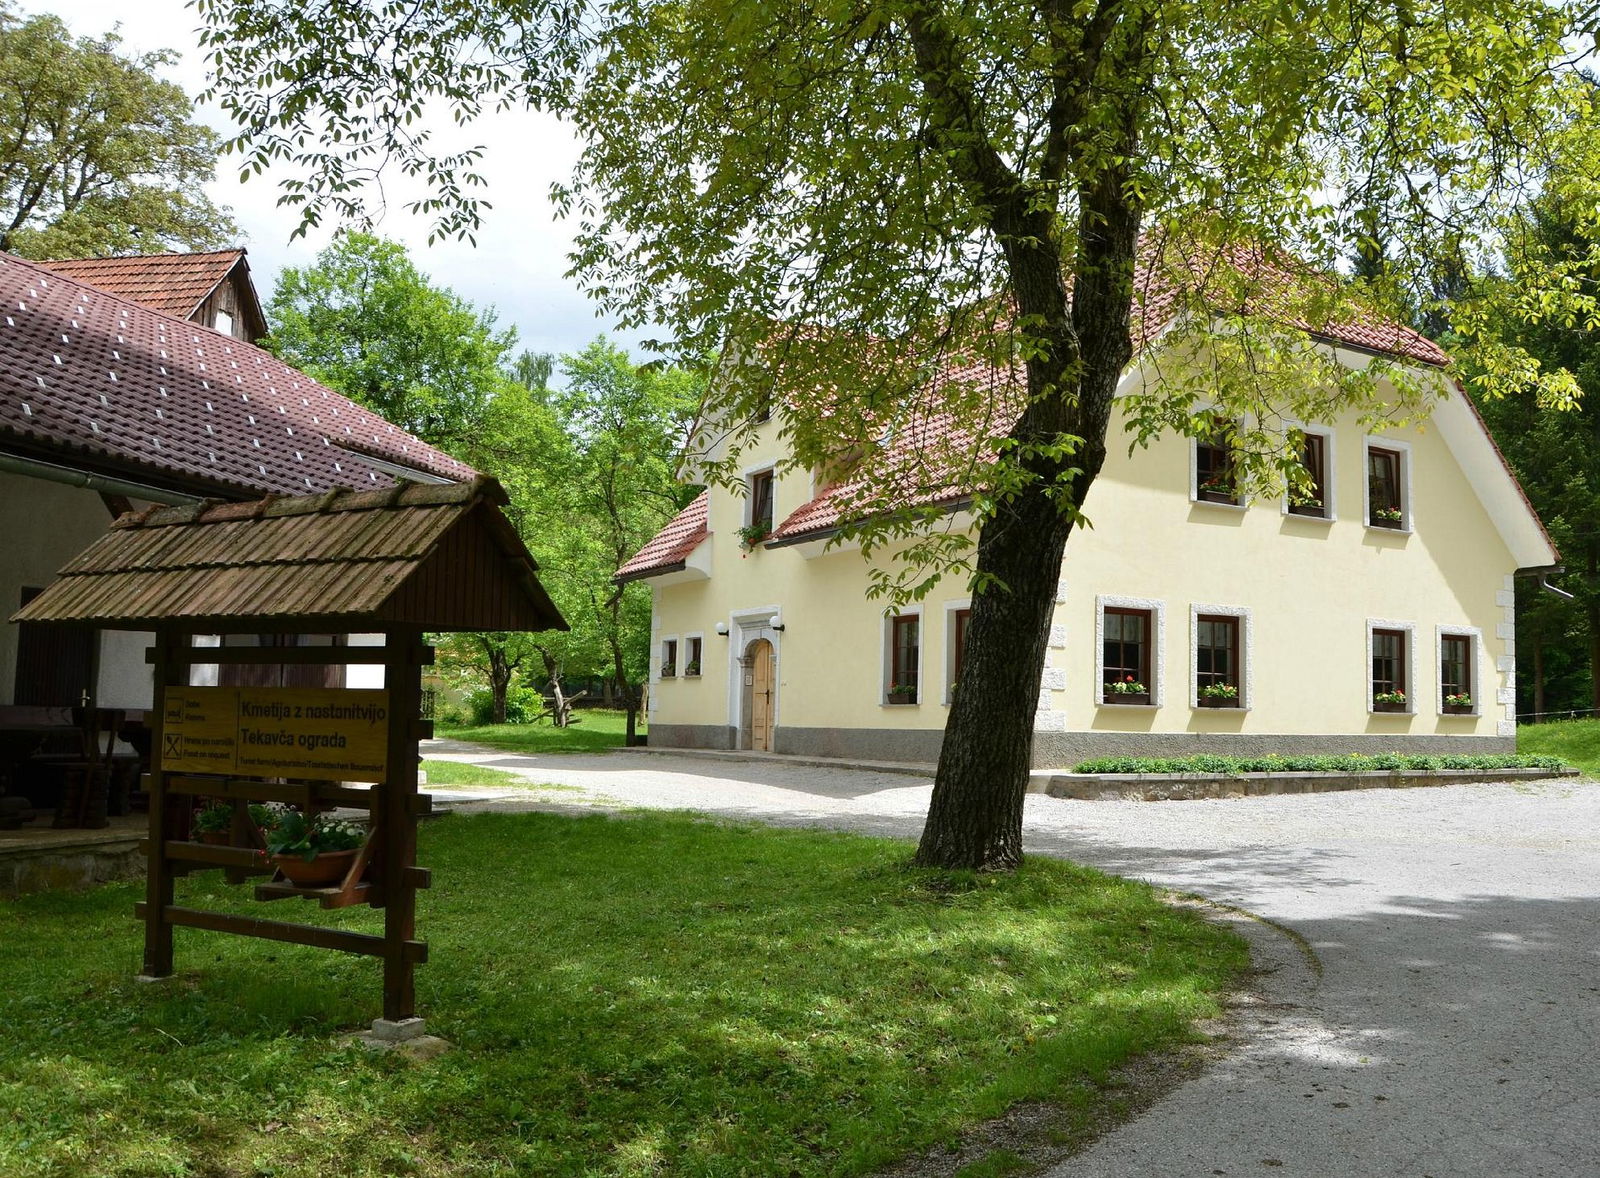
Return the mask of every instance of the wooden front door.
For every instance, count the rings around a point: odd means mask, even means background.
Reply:
[[[773,705],[775,690],[773,650],[769,641],[761,638],[752,644],[749,655],[751,683],[750,709],[751,723],[751,749],[755,751],[773,751]]]

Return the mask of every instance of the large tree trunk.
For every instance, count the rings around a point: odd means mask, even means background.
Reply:
[[[1054,113],[1059,116],[1055,180],[1072,175],[1071,162],[1089,164],[1052,197],[1035,179],[1017,175],[982,124],[982,102],[969,85],[965,63],[937,0],[920,0],[904,16],[929,110],[930,132],[986,215],[1007,267],[1018,322],[1031,338],[1026,361],[1027,405],[1010,435],[1029,481],[985,521],[980,531],[976,567],[985,590],[975,594],[962,675],[946,728],[930,810],[915,860],[920,866],[1011,871],[1021,861],[1022,819],[1047,640],[1066,537],[1102,464],[1116,387],[1132,354],[1130,320],[1141,203],[1124,161],[1136,157],[1147,17],[1131,11],[1126,29],[1116,6],[1105,6],[1082,28],[1082,41],[1058,61]],[[1086,157],[1077,130],[1091,89],[1126,88],[1116,122],[1097,128],[1095,149]],[[1077,226],[1070,299],[1056,201],[1069,206],[1076,196]]]

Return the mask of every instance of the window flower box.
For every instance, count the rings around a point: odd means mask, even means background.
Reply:
[[[1407,710],[1407,698],[1404,692],[1398,691],[1373,693],[1372,702],[1372,708],[1373,712],[1402,713]]]
[[[893,684],[887,690],[887,702],[892,705],[917,704],[917,689],[915,685]]]
[[[1147,705],[1151,703],[1151,694],[1145,684],[1136,680],[1130,675],[1121,680],[1104,683],[1103,702],[1106,704]]]
[[[1474,715],[1474,705],[1470,694],[1461,693],[1459,694],[1449,694],[1444,697],[1443,712],[1447,714],[1458,715]]]
[[[1371,526],[1392,529],[1402,529],[1404,522],[1404,512],[1398,507],[1375,507],[1371,510],[1369,522]]]
[[[1239,688],[1232,684],[1219,683],[1201,686],[1197,692],[1197,706],[1204,708],[1239,708]]]
[[[699,662],[691,662],[686,665],[684,672],[685,677],[699,677],[701,673],[701,668]]]
[[[1225,482],[1212,481],[1200,484],[1197,490],[1196,497],[1198,501],[1237,506],[1239,502],[1237,490],[1233,485]]]
[[[1323,502],[1320,498],[1311,497],[1303,499],[1291,500],[1288,510],[1290,514],[1314,518],[1326,518],[1326,512]]]

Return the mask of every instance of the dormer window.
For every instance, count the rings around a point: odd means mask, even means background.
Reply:
[[[774,518],[774,475],[772,469],[753,473],[749,478],[747,486],[749,513],[745,535],[752,543],[772,533]]]

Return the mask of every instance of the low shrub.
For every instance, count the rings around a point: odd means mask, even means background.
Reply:
[[[1390,753],[1372,755],[1354,754],[1310,756],[1282,756],[1234,757],[1206,754],[1178,758],[1111,757],[1080,761],[1072,771],[1089,774],[1198,774],[1236,776],[1251,773],[1310,772],[1348,773],[1355,772],[1447,769],[1462,770],[1486,770],[1523,768],[1562,769],[1567,765],[1560,757],[1545,755],[1507,754],[1462,755],[1413,755]]]

